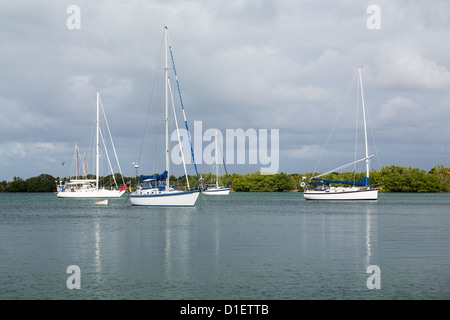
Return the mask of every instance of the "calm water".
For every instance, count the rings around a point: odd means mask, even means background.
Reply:
[[[96,206],[94,200],[70,199],[57,199],[55,194],[0,194],[0,299],[175,299],[206,300],[225,299],[252,300],[364,299],[450,299],[450,194],[382,194],[377,202],[311,202],[303,200],[302,193],[233,193],[226,197],[199,196],[196,208],[152,208],[132,207],[127,197],[111,200],[108,207]],[[80,268],[80,289],[68,289],[66,282],[71,275],[65,271],[73,264]],[[371,274],[366,273],[368,265],[378,265],[381,289],[369,289],[366,283]]]

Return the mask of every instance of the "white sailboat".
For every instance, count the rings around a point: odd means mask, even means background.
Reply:
[[[86,167],[85,169],[86,179],[79,179],[79,175],[77,171],[77,178],[64,183],[61,182],[57,187],[57,198],[119,198],[126,192],[127,186],[123,182],[124,186],[120,189],[112,189],[100,188],[99,184],[100,156],[100,149],[99,151],[101,129],[100,131],[100,96],[98,91],[97,94],[97,110],[96,114],[97,118],[96,123],[96,179],[87,179]],[[78,148],[76,145],[76,154],[77,168],[78,166]],[[113,145],[115,156],[118,164],[117,154]],[[117,187],[114,174],[112,173],[113,178]],[[108,160],[109,161],[109,157],[107,152]],[[109,164],[111,169],[111,164],[109,162]],[[121,171],[120,173],[123,179]],[[102,140],[104,139],[102,135]],[[120,166],[118,163],[120,171]]]
[[[228,188],[223,186],[219,184],[219,170],[218,143],[218,139],[217,130],[215,133],[215,159],[216,175],[215,186],[206,186],[206,187],[202,192],[203,194],[208,195],[228,195],[230,192],[231,188]]]
[[[165,141],[166,145],[165,156],[165,170],[161,175],[145,176],[141,176],[141,180],[134,192],[130,193],[129,198],[133,206],[185,206],[189,207],[194,206],[201,190],[188,191],[182,190],[178,190],[170,186],[169,181],[169,171],[170,167],[169,162],[169,128],[168,130],[169,112],[169,90],[172,95],[168,70],[168,58],[170,46],[168,42],[167,27],[164,27],[165,75]],[[180,146],[188,189],[190,189],[188,176],[187,176],[181,141]],[[175,112],[174,111],[175,123],[177,123]],[[175,111],[172,98],[172,106]],[[177,124],[177,131],[179,132]]]
[[[308,190],[308,185],[303,180],[301,184],[306,189],[303,193],[305,199],[308,200],[377,200],[378,194],[378,190],[370,187],[369,172],[370,159],[374,156],[369,154],[368,150],[367,135],[366,119],[361,70],[361,66],[358,70],[359,81],[362,103],[363,122],[364,126],[365,150],[365,157],[350,163],[315,176],[310,179],[321,183],[309,183],[312,185],[316,185],[318,187],[313,190]],[[366,175],[362,182],[336,181],[319,179],[322,177],[353,165],[365,161]],[[340,186],[333,186],[330,184],[337,184]],[[306,180],[305,176],[303,179]]]

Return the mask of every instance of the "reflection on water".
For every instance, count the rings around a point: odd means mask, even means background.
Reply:
[[[101,250],[100,246],[101,242],[101,234],[100,223],[99,219],[95,219],[94,221],[95,233],[94,231],[95,239],[95,256],[94,261],[95,267],[95,271],[98,276],[101,277],[102,272],[101,255]]]
[[[172,271],[171,263],[172,259],[171,258],[171,232],[172,228],[170,226],[170,216],[166,215],[165,216],[166,221],[165,228],[165,245],[164,249],[165,259],[165,264],[164,262],[165,268],[164,268],[166,275],[165,273],[165,278],[167,279],[171,277],[171,269]]]
[[[371,207],[367,207],[365,216],[366,218],[366,226],[365,230],[366,236],[366,243],[365,241],[366,247],[366,251],[365,264],[366,268],[370,265],[372,264],[370,260],[372,254],[371,251],[371,235],[373,234],[372,225],[372,218],[371,211],[372,213]]]
[[[155,210],[162,210],[157,214],[162,214],[165,220],[165,224],[162,230],[165,235],[164,242],[164,263],[165,279],[168,281],[172,281],[172,279],[180,274],[186,274],[188,271],[190,251],[189,245],[191,236],[190,232],[191,220],[191,216],[189,212],[185,214],[178,214],[176,209],[171,208],[169,209],[163,209],[159,208]]]

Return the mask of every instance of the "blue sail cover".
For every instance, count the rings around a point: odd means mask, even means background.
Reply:
[[[362,182],[355,182],[341,181],[325,180],[318,178],[313,178],[312,180],[320,181],[330,183],[339,184],[343,184],[357,186],[362,186],[369,187],[369,178],[365,177]]]
[[[141,181],[150,179],[153,180],[159,181],[163,181],[167,179],[168,173],[169,172],[165,171],[161,174],[160,175],[146,176],[141,175],[141,177],[140,175]]]
[[[181,106],[182,109],[185,122],[185,126],[188,134],[191,151],[191,154],[196,172],[197,178],[199,181],[199,176],[197,166],[195,161],[194,152],[191,140],[191,137],[185,115],[183,101],[181,95],[181,93],[176,70],[175,66],[174,59],[171,47],[169,46],[170,53],[171,55],[174,73],[178,90]]]

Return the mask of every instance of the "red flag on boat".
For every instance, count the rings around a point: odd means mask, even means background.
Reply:
[[[126,184],[125,187],[124,185],[120,191],[121,192],[127,189],[127,188]]]

